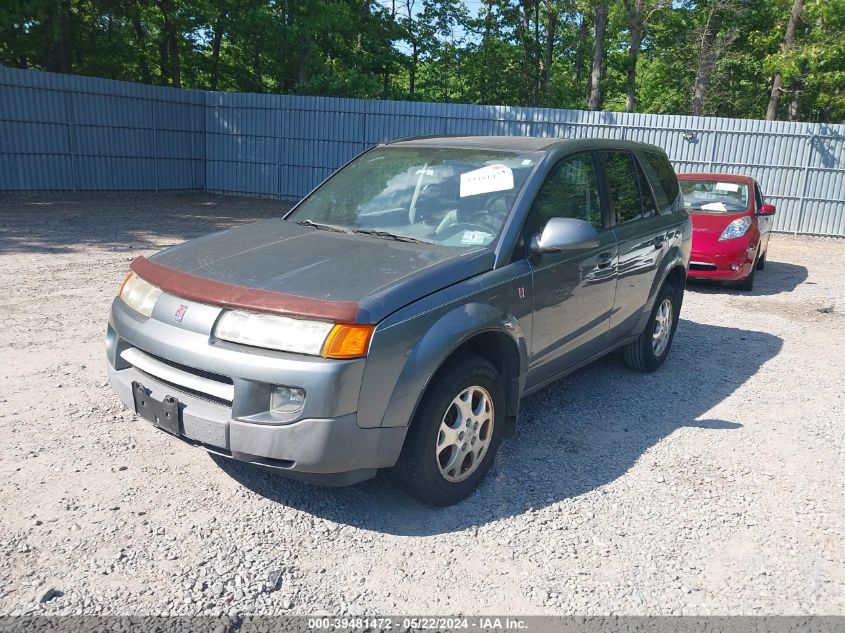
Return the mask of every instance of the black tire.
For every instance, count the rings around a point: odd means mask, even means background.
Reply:
[[[757,263],[752,267],[751,271],[747,277],[740,281],[736,283],[736,288],[741,291],[751,291],[753,290],[755,274],[757,269]]]
[[[631,368],[641,372],[648,373],[656,371],[664,362],[671,347],[679,316],[681,297],[678,290],[672,285],[667,282],[658,294],[645,329],[635,341],[623,347],[623,355],[625,363]],[[657,313],[667,298],[671,303],[671,325],[665,347],[659,354],[655,353],[653,342],[653,336],[658,326]]]
[[[757,262],[756,266],[756,270],[763,270],[765,269],[767,253],[763,253],[763,254],[759,259]]]
[[[451,505],[470,495],[478,486],[490,468],[501,440],[505,417],[505,399],[502,379],[495,367],[483,358],[470,354],[464,354],[451,361],[440,370],[426,391],[408,432],[398,463],[391,471],[391,477],[400,488],[422,502],[439,507]],[[492,429],[487,431],[491,434],[486,450],[472,472],[461,481],[449,481],[442,472],[438,460],[437,442],[440,436],[440,427],[445,417],[452,409],[453,400],[473,386],[483,387],[492,399]]]

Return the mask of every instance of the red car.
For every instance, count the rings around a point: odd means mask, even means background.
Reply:
[[[742,290],[752,290],[755,272],[764,269],[775,206],[765,203],[759,184],[752,177],[726,174],[692,174],[677,174],[686,207],[693,221],[692,251],[688,274],[690,278],[708,279],[728,282]]]

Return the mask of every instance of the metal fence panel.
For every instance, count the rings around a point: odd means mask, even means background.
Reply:
[[[203,118],[205,98],[204,93],[85,77],[34,72],[0,67],[0,190],[126,190],[205,189],[205,122]]]
[[[779,207],[774,226],[776,231],[845,236],[845,126],[841,125],[549,109],[545,108],[364,100],[339,98],[194,91],[0,67],[0,190],[136,189],[141,190],[189,189],[299,199],[351,158],[374,144],[397,137],[432,134],[528,135],[556,138],[604,138],[642,141],[664,148],[678,172],[710,171],[748,174],[759,180],[768,199]]]

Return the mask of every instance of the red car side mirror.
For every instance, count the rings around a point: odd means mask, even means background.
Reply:
[[[776,207],[771,204],[763,204],[758,211],[758,215],[765,216],[770,216],[776,214]]]

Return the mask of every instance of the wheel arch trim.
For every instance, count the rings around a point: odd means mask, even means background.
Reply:
[[[514,316],[491,304],[473,302],[455,307],[438,318],[426,331],[409,352],[391,394],[382,422],[382,426],[403,426],[410,425],[426,392],[437,374],[454,355],[463,351],[478,353],[474,345],[485,337],[496,336],[498,341],[509,344],[511,352],[511,360],[516,356],[519,366],[514,370],[506,360],[499,363],[493,362],[498,371],[507,370],[507,375],[501,376],[505,382],[506,410],[509,422],[507,426],[512,427],[518,412],[519,400],[523,390],[528,361],[528,344],[524,333],[518,321]]]

